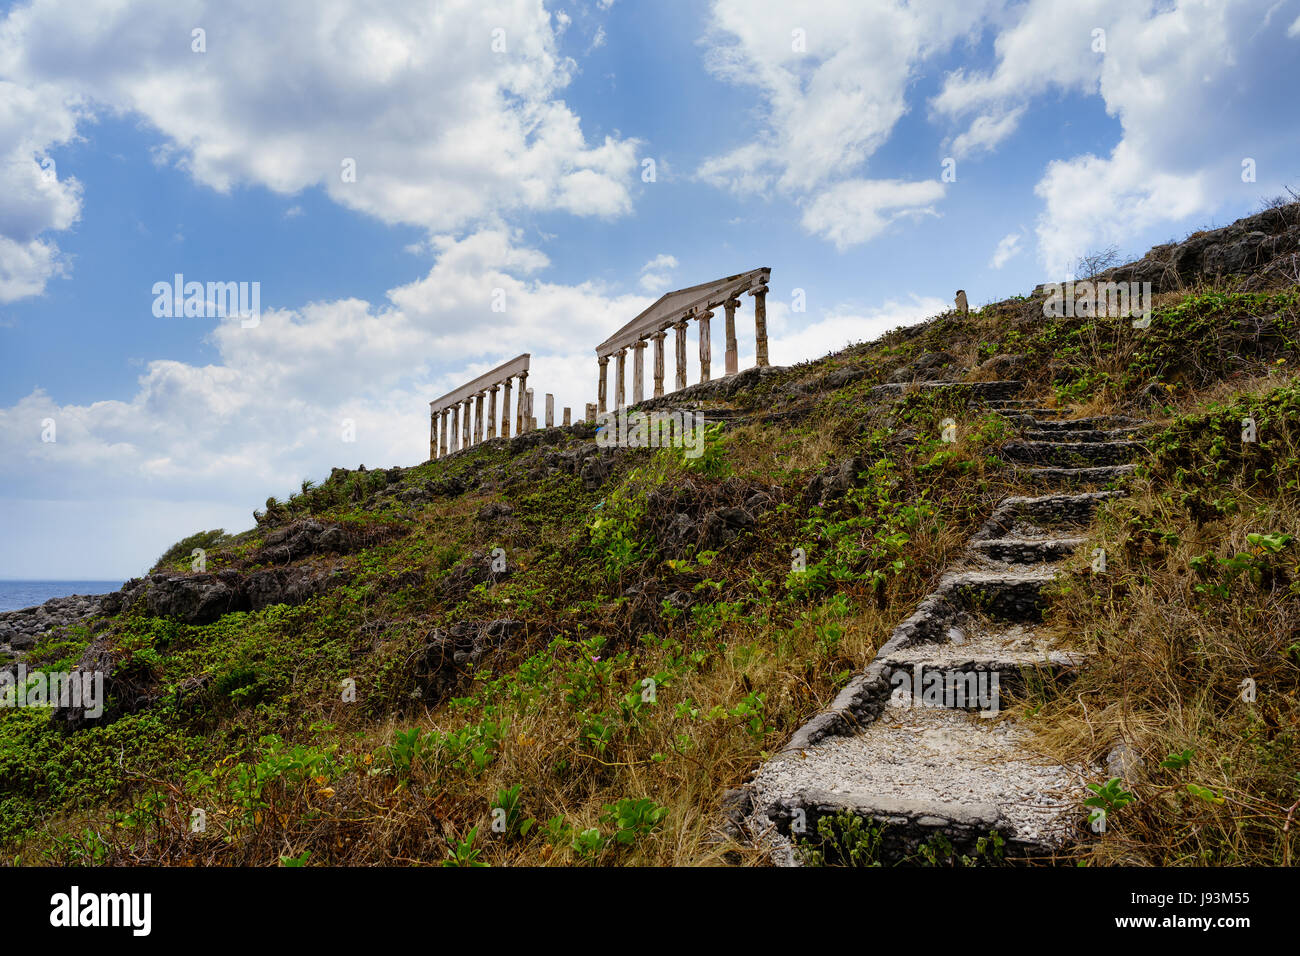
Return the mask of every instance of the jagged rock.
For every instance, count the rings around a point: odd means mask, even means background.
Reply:
[[[477,514],[477,520],[485,522],[490,522],[500,518],[509,517],[514,514],[514,507],[506,502],[495,501],[486,503]]]
[[[162,617],[172,617],[189,624],[208,624],[230,611],[245,609],[246,603],[236,584],[216,574],[201,573],[197,574],[155,574],[149,576],[149,587],[145,594],[146,606],[150,614]]]
[[[298,605],[346,580],[341,566],[325,567],[308,566],[283,569],[268,569],[252,572],[242,581],[242,588],[251,610],[258,610],[277,604]]]
[[[804,490],[804,502],[809,505],[817,504],[823,506],[841,497],[856,483],[858,474],[864,467],[861,457],[853,456],[841,463],[833,473],[814,476]]]
[[[957,372],[964,370],[951,368],[956,362],[955,356],[943,351],[924,353],[909,363],[896,370],[888,377],[887,382],[891,384],[899,384],[917,381],[932,381],[951,380],[957,377]]]
[[[340,525],[324,525],[317,521],[308,519],[294,522],[270,532],[265,538],[263,547],[254,558],[260,562],[279,562],[286,563],[310,554],[329,552],[347,552],[350,544],[347,533]]]
[[[1000,353],[991,357],[978,366],[979,371],[993,375],[997,379],[1012,378],[1022,373],[1026,362],[1026,356],[1022,354],[1004,354]]]
[[[84,706],[54,706],[51,713],[51,722],[60,729],[71,732],[93,725],[102,726],[125,714],[134,712],[151,701],[156,683],[147,667],[130,663],[123,664],[123,655],[114,647],[110,634],[101,634],[94,637],[79,659],[74,671],[82,681],[93,680],[96,673],[102,675],[103,712],[97,717],[88,717]]]
[[[593,454],[584,459],[581,465],[579,475],[583,483],[584,490],[591,491],[600,487],[608,477],[610,472],[610,466],[605,457],[598,454]]]
[[[439,701],[455,688],[466,673],[477,666],[488,652],[500,646],[523,627],[523,622],[509,619],[499,619],[488,622],[459,622],[446,629],[436,628],[430,631],[416,666],[416,676],[423,689],[425,699],[431,702]]]

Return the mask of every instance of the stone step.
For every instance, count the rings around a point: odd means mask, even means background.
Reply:
[[[1125,440],[1139,432],[1137,426],[1111,429],[1077,429],[1063,430],[1041,429],[1026,429],[1021,433],[1024,439],[1030,441],[1056,441],[1068,436],[1068,440],[1074,442],[1111,442]]]
[[[755,809],[786,838],[817,838],[819,819],[844,812],[874,821],[881,829],[881,862],[888,865],[915,860],[919,847],[941,834],[958,853],[974,856],[978,839],[994,831],[1004,837],[1006,857],[1047,857],[1079,834],[1084,817],[1077,803],[1086,794],[1078,771],[1035,758],[1029,731],[1009,721],[988,720],[953,710],[923,707],[890,707],[873,723],[854,736],[834,738],[807,752],[783,752],[763,767],[753,783]]]
[[[912,389],[932,390],[937,389],[948,389],[968,395],[971,399],[983,402],[1009,398],[1024,387],[1023,381],[1015,380],[999,380],[983,382],[959,382],[945,381],[898,383],[888,383],[875,386],[871,389],[871,395],[877,399],[901,397]]]
[[[984,538],[970,543],[972,551],[990,560],[1014,564],[1030,564],[1060,561],[1071,555],[1088,540],[1082,537],[1033,538],[1017,537]]]
[[[1143,447],[1140,443],[1127,441],[1115,441],[1097,442],[1055,440],[1051,441],[1011,441],[1002,446],[1000,456],[1012,462],[1046,464],[1070,467],[1091,467],[1099,465],[1115,465],[1128,463],[1143,452]]]
[[[1065,485],[1098,484],[1113,482],[1132,474],[1136,467],[1132,464],[1089,467],[1031,467],[1021,469],[1021,473],[1031,483]]]
[[[1093,430],[1126,426],[1139,424],[1136,420],[1123,416],[1096,416],[1073,419],[1059,419],[1047,421],[1035,420],[1031,415],[1025,427],[1038,430],[1051,431],[1068,431]]]
[[[1122,496],[1117,490],[1036,496],[1015,496],[1004,499],[981,528],[972,538],[972,545],[980,541],[1010,536],[1018,523],[1026,522],[1046,528],[1072,527],[1086,525],[1090,520],[1097,506],[1112,498]],[[1050,531],[1045,531],[1043,536],[1050,536]],[[1023,532],[1013,532],[1023,537]]]
[[[995,716],[1010,699],[1022,696],[1030,686],[1037,688],[1071,678],[1084,659],[1081,654],[1058,649],[1034,627],[1023,624],[993,624],[966,614],[948,629],[945,642],[921,644],[895,649],[877,658],[891,692],[885,709],[901,706],[933,706],[975,711]]]

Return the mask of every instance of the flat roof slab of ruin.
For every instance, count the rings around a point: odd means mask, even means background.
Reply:
[[[770,277],[771,267],[761,267],[754,270],[667,293],[648,308],[622,327],[597,347],[596,351],[599,358],[615,354],[656,332],[668,329],[684,318],[712,310],[748,291],[766,285]]]
[[[524,353],[479,376],[473,380],[430,402],[431,410],[435,411],[454,405],[474,396],[493,385],[501,383],[504,379],[525,374],[529,371],[530,353]]]

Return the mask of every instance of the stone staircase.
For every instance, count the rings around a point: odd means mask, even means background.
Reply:
[[[1081,835],[1084,768],[1058,766],[1035,755],[1027,729],[999,715],[1002,701],[1031,691],[1049,694],[1070,680],[1082,663],[1081,656],[1056,646],[1041,629],[1044,586],[1054,579],[1056,567],[1086,542],[1086,528],[1098,504],[1122,492],[1102,489],[1129,473],[1141,451],[1136,420],[1115,418],[1066,419],[1060,410],[1038,408],[999,389],[980,404],[1000,410],[1020,426],[1021,438],[1004,446],[1004,455],[1030,484],[1065,486],[1071,490],[1004,499],[915,612],[898,626],[867,668],[847,685],[830,708],[798,730],[787,746],[760,769],[743,795],[748,812],[731,813],[761,839],[779,865],[800,863],[794,841],[802,835],[816,841],[820,818],[846,813],[869,819],[882,828],[879,858],[886,864],[914,861],[921,846],[948,843],[957,854],[977,855],[979,842],[995,830],[1002,838],[1005,857],[1049,861],[1062,846]]]

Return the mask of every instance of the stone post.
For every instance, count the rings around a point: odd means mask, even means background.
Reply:
[[[482,442],[484,438],[484,406],[485,392],[480,392],[474,397],[475,407],[474,436],[474,444],[478,444]]]
[[[562,422],[563,426],[567,427],[571,425],[571,407],[563,407],[563,420]]]
[[[661,330],[652,334],[654,342],[654,365],[653,369],[654,379],[654,397],[661,397],[664,393],[663,381],[664,377],[664,344],[665,332]]]
[[[755,299],[756,367],[764,367],[768,365],[768,350],[766,320],[765,296],[769,290],[767,285],[761,285],[749,292]]]
[[[682,318],[674,326],[676,337],[675,341],[676,365],[675,388],[679,390],[685,388],[687,383],[686,344],[687,318]]]
[[[503,398],[501,412],[501,436],[504,438],[509,438],[511,433],[511,419],[510,415],[512,386],[513,378],[511,377],[504,382]]]
[[[499,389],[499,385],[493,385],[488,389],[487,430],[487,438],[492,439],[497,438],[497,394]]]
[[[459,417],[460,407],[458,403],[449,410],[450,422],[450,444],[452,453],[460,450],[459,441],[460,428]]]
[[[625,379],[625,374],[627,350],[622,348],[616,356],[615,395],[615,409],[620,409],[626,406]]]
[[[647,343],[643,340],[638,340],[633,347],[634,352],[633,375],[633,395],[632,404],[637,405],[644,401],[644,354]]]
[[[472,399],[465,399],[463,403],[462,440],[462,448],[467,449],[472,446],[471,413]]]
[[[554,427],[554,411],[555,405],[553,393],[546,393],[545,398],[545,424],[548,429]]]
[[[516,435],[521,435],[526,429],[528,422],[528,397],[531,393],[526,388],[528,372],[524,371],[519,376],[519,392],[516,413]]]
[[[698,315],[698,340],[700,367],[700,382],[709,382],[711,377],[711,335],[710,320],[714,313],[706,310]]]
[[[585,403],[586,420],[589,423],[595,423],[598,412],[596,403]]]
[[[738,370],[738,347],[735,328],[735,310],[740,304],[739,300],[732,298],[724,302],[725,312],[725,327],[726,341],[725,364],[725,376],[735,375]]]
[[[447,455],[450,451],[450,439],[449,432],[450,414],[448,410],[444,408],[439,412],[442,456]]]
[[[439,452],[437,426],[437,413],[431,409],[430,418],[430,460],[436,460]]]
[[[603,414],[607,408],[607,376],[608,356],[598,357],[599,369],[598,396],[598,411]]]
[[[529,430],[536,430],[537,424],[534,409],[534,390],[530,387],[527,391],[527,421]]]

